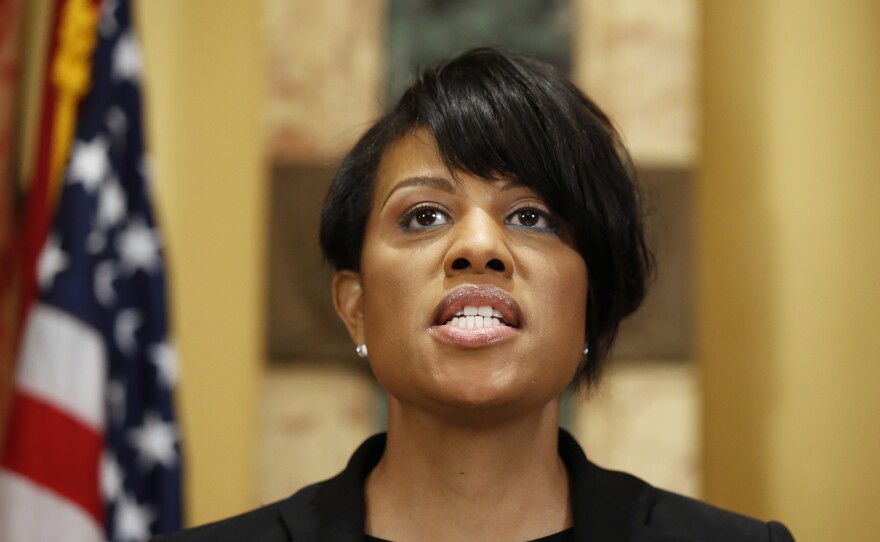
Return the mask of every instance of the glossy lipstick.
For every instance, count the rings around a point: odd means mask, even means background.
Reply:
[[[428,331],[440,341],[464,348],[480,348],[519,336],[522,319],[522,312],[517,302],[506,292],[494,286],[484,285],[464,285],[445,295],[436,308]],[[462,315],[465,307],[491,307],[494,316],[500,321],[501,325],[481,327],[461,327],[453,324],[453,320]]]

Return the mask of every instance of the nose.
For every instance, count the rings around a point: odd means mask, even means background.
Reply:
[[[512,277],[513,267],[513,258],[505,242],[503,225],[499,224],[486,213],[481,211],[473,211],[454,224],[452,241],[447,251],[444,266],[446,275],[450,277],[465,273],[483,274],[494,273],[504,277]]]

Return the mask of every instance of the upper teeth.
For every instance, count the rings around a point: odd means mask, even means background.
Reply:
[[[465,306],[462,310],[458,311],[446,324],[462,328],[478,328],[499,326],[504,325],[502,315],[500,311],[494,309],[490,306]]]

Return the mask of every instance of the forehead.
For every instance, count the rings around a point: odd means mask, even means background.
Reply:
[[[399,180],[415,176],[448,176],[450,173],[441,157],[434,139],[428,130],[420,127],[409,131],[390,145],[383,154],[376,175],[376,193],[380,194],[389,189]]]

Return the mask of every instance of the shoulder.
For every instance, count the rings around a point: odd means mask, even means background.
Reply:
[[[160,535],[152,539],[152,542],[213,542],[247,540],[258,540],[270,542],[280,542],[289,540],[279,518],[278,503],[273,503],[239,515],[204,525],[183,530],[174,534]]]
[[[173,534],[159,535],[151,539],[151,542],[214,542],[250,540],[256,540],[268,542],[288,542],[291,538],[288,525],[283,517],[286,509],[301,506],[306,502],[310,501],[320,484],[316,484],[302,489],[290,497],[229,518],[199,526],[186,529]]]
[[[765,522],[716,507],[704,502],[656,488],[650,487],[645,520],[645,527],[656,532],[669,535],[674,540],[725,542],[793,542],[793,537],[783,524],[776,522]]]
[[[151,542],[229,542],[245,540],[257,540],[264,542],[331,540],[335,542],[354,542],[362,540],[364,520],[363,481],[378,461],[384,449],[385,438],[384,434],[374,436],[363,443],[354,454],[344,470],[332,478],[303,488],[290,497],[246,513],[213,523],[154,538]]]
[[[792,536],[783,525],[775,522],[767,523],[719,508],[700,501],[657,488],[638,478],[627,473],[605,469],[589,461],[573,437],[565,431],[560,431],[559,452],[570,474],[576,538],[599,540],[625,540],[629,542],[793,542]]]

